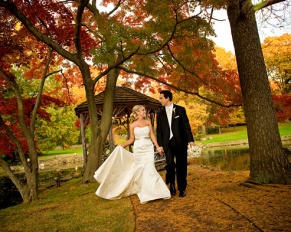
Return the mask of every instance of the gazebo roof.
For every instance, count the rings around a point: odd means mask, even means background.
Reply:
[[[120,86],[117,86],[115,91],[114,102],[114,115],[117,111],[118,113],[118,117],[121,117],[125,115],[129,115],[131,112],[133,106],[138,105],[144,105],[147,109],[148,113],[156,112],[160,109],[161,105],[159,101],[146,95],[129,88]],[[103,101],[105,92],[104,91],[95,96],[95,101],[98,112],[99,110],[102,114],[103,105]],[[88,105],[87,100],[79,105],[75,108],[75,109],[76,114],[79,118],[81,113],[88,113]]]

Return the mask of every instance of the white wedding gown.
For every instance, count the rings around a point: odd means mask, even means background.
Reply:
[[[95,173],[94,177],[100,184],[96,192],[97,195],[106,199],[118,199],[132,195],[137,194],[141,204],[145,203],[152,200],[161,199],[169,199],[171,196],[169,190],[160,175],[157,171],[154,164],[154,149],[153,144],[149,136],[150,129],[147,125],[146,127],[136,127],[134,130],[135,137],[134,148],[134,152],[132,153],[126,150],[121,146],[117,146],[106,160]]]

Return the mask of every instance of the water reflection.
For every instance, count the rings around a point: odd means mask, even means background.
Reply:
[[[202,149],[202,151],[201,155],[198,159],[199,164],[212,167],[219,169],[223,171],[238,171],[249,170],[250,160],[249,153],[249,149],[247,148],[239,148],[237,149]]]
[[[233,147],[230,149],[215,148],[209,149],[202,149],[201,156],[197,158],[196,158],[198,163],[205,166],[208,166],[219,169],[223,171],[242,171],[249,170],[250,166],[250,160],[249,149],[248,147],[244,148],[235,148]],[[282,146],[291,150],[291,145],[290,143],[286,143]],[[291,157],[289,154],[288,158],[290,163]]]

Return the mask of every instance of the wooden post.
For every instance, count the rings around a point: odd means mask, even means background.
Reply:
[[[129,115],[127,118],[126,116],[127,128],[127,139],[131,138],[130,137],[130,128],[129,123],[130,125],[129,119]],[[129,151],[132,152],[132,145],[129,145]]]
[[[85,118],[83,113],[80,113],[80,117],[81,129],[81,139],[82,143],[83,157],[83,163],[84,161],[83,166],[85,167],[87,163],[87,152],[86,145],[85,130]]]
[[[114,119],[115,118],[112,118],[112,122],[109,132],[109,141],[110,153],[114,150],[114,146],[115,146],[114,142],[113,129],[113,125],[112,127]]]

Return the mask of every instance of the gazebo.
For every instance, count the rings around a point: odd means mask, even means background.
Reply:
[[[112,122],[115,123],[124,124],[129,131],[129,117],[131,113],[133,106],[138,105],[143,105],[146,107],[147,113],[151,120],[153,125],[156,113],[162,107],[159,101],[146,95],[126,87],[117,86],[115,92],[113,109]],[[80,118],[81,128],[81,133],[82,143],[84,162],[86,162],[87,156],[87,152],[85,136],[85,128],[89,120],[88,104],[86,100],[75,108],[76,115]],[[105,92],[104,91],[95,96],[95,100],[97,111],[98,116],[101,119],[103,108],[103,101]],[[110,150],[113,150],[114,144],[111,128],[109,135],[109,140]]]

